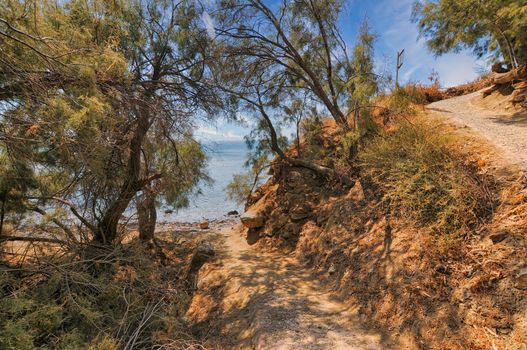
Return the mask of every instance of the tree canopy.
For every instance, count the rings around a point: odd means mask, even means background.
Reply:
[[[471,49],[480,58],[490,53],[495,61],[503,60],[513,68],[527,63],[527,2],[523,0],[487,0],[483,1],[463,0],[422,0],[415,3],[413,14],[413,18],[418,24],[420,32],[427,40],[428,47],[438,55],[451,51],[457,52],[465,48]]]
[[[0,42],[3,54],[0,60],[0,100],[2,104],[0,126],[1,154],[22,171],[24,181],[33,184],[24,197],[25,207],[54,218],[54,222],[65,218],[63,210],[45,211],[44,207],[65,208],[97,242],[110,243],[118,239],[119,220],[139,193],[148,193],[163,197],[166,203],[180,206],[185,204],[185,197],[206,175],[202,170],[206,162],[201,146],[192,136],[195,120],[212,116],[222,102],[206,82],[208,37],[199,24],[199,12],[194,1],[153,0],[132,2],[92,0],[88,1],[71,0],[59,3],[52,1],[32,2],[0,1]]]

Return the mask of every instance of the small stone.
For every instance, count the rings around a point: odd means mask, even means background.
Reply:
[[[500,231],[490,235],[489,237],[492,241],[495,244],[500,242],[507,238],[507,237],[509,234],[509,232],[507,231]]]
[[[332,264],[329,268],[328,271],[329,274],[332,275],[337,272],[335,265]]]
[[[208,220],[206,220],[202,222],[199,225],[199,227],[202,229],[208,229],[210,226],[210,224]]]
[[[505,328],[496,328],[496,333],[503,335],[507,335],[511,333],[512,332],[512,328],[508,327],[503,327]]]
[[[527,289],[527,267],[522,267],[524,268],[521,268],[516,276],[516,284],[518,288],[523,289]]]
[[[450,267],[442,265],[438,265],[436,268],[436,272],[441,273],[446,275],[450,275],[452,273],[452,269]]]
[[[305,219],[309,216],[311,209],[308,205],[296,205],[290,212],[290,217],[292,221],[300,221]]]

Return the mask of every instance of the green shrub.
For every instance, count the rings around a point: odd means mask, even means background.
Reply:
[[[148,249],[133,243],[123,251],[117,250],[110,255],[100,260],[107,260],[106,267],[94,274],[89,265],[78,261],[64,258],[62,260],[40,266],[28,266],[30,273],[14,274],[0,271],[0,349],[78,349],[111,350],[131,347],[131,343],[126,347],[127,342],[137,334],[136,345],[132,348],[152,348],[158,341],[158,336],[168,339],[178,331],[174,325],[174,321],[180,319],[188,299],[183,291],[185,284],[177,285],[179,272],[176,266],[165,266],[161,271],[158,263]]]
[[[384,198],[397,208],[400,214],[412,217],[420,224],[430,226],[438,234],[458,234],[472,227],[492,211],[494,201],[488,189],[492,187],[490,180],[477,172],[477,166],[466,161],[463,155],[457,152],[453,141],[443,129],[421,122],[414,123],[403,122],[397,130],[381,133],[366,144],[359,156],[361,171],[382,191]]]

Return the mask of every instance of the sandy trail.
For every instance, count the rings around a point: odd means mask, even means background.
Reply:
[[[513,164],[517,164],[527,171],[527,113],[511,112],[500,110],[492,110],[483,105],[488,102],[481,98],[481,91],[478,92],[433,103],[427,106],[427,109],[432,112],[446,117],[458,124],[462,126],[467,126],[499,148],[507,160]],[[487,97],[488,100],[493,97]]]
[[[274,253],[259,252],[249,246],[241,232],[240,226],[222,230],[223,243],[220,249],[222,257],[222,272],[226,275],[220,317],[225,320],[226,327],[223,333],[226,337],[234,338],[231,346],[219,348],[226,349],[271,349],[275,350],[306,349],[335,349],[389,349],[386,338],[377,332],[369,331],[361,327],[361,322],[355,311],[350,306],[335,298],[324,286],[322,281],[309,273],[308,269],[300,266],[294,258]]]

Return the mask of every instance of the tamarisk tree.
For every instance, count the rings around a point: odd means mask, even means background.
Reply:
[[[413,19],[417,22],[420,32],[427,40],[428,45],[431,50],[439,55],[451,51],[458,51],[464,48],[471,48],[478,57],[492,53],[497,60],[504,59],[513,68],[517,68],[520,64],[527,64],[527,4],[522,0],[487,0],[483,1],[465,0],[426,0],[416,2],[413,13]]]
[[[290,157],[280,146],[280,134],[277,126],[287,119],[287,112],[296,100],[322,106],[343,132],[348,132],[352,130],[348,115],[350,108],[360,109],[366,100],[357,97],[366,80],[376,81],[373,76],[365,74],[362,62],[354,66],[348,52],[345,41],[340,34],[337,24],[343,5],[343,1],[284,0],[270,7],[265,2],[257,0],[223,1],[210,11],[217,22],[215,29],[215,41],[217,50],[218,74],[216,82],[224,90],[240,101],[245,109],[259,121],[255,124],[264,132],[266,141],[274,153],[291,164],[306,167],[324,176],[337,176],[346,182],[350,182],[333,170],[303,159]],[[366,55],[371,52],[369,46]],[[368,38],[370,45],[374,42]]]
[[[54,1],[33,3],[1,1],[0,42],[4,54],[0,59],[0,100],[2,104],[0,134],[3,155],[13,164],[23,162],[25,170],[19,178],[33,185],[21,200],[25,207],[44,215],[69,233],[69,238],[76,241],[83,236],[96,243],[109,244],[118,241],[120,220],[136,197],[140,195],[141,207],[152,213],[161,196],[173,204],[183,205],[186,197],[205,175],[202,170],[206,160],[200,146],[192,137],[193,122],[196,118],[212,116],[222,102],[206,82],[208,38],[199,24],[195,1],[150,0],[129,2],[96,0],[86,1],[71,0],[58,4]],[[140,215],[143,238],[151,240],[156,217]],[[63,221],[75,217],[79,229],[74,235]]]

